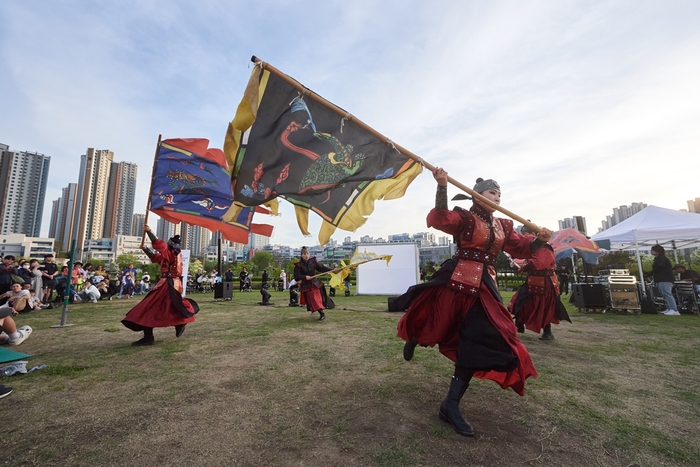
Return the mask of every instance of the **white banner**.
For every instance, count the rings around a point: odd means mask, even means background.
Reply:
[[[182,286],[183,285],[182,297],[185,297],[186,295],[187,280],[189,272],[188,271],[190,259],[190,250],[182,250],[181,253],[182,256],[183,270]]]

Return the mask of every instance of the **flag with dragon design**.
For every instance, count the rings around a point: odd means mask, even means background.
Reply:
[[[271,237],[273,226],[266,224],[252,224],[254,212],[270,214],[270,211],[261,206],[238,210],[235,218],[230,221],[223,221],[224,215],[233,207],[233,197],[231,189],[230,174],[225,156],[221,150],[208,147],[209,143],[207,139],[196,138],[194,139],[169,139],[160,142],[154,166],[154,177],[151,195],[151,211],[168,221],[175,223],[184,222],[206,228],[214,232],[218,230],[228,240],[239,243],[247,243],[249,232]]]
[[[366,218],[373,212],[375,200],[400,198],[421,170],[420,164],[397,151],[390,142],[380,140],[353,123],[352,119],[344,117],[313,99],[305,98],[289,83],[259,66],[255,66],[243,98],[229,127],[224,146],[224,152],[232,169],[233,200],[240,206],[256,206],[280,197],[294,204],[298,224],[303,234],[308,235],[308,212],[313,211],[324,220],[318,236],[320,244],[327,244],[336,228],[353,232],[365,223]],[[229,216],[236,214],[232,209]]]

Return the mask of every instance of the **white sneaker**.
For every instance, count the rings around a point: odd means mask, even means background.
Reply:
[[[28,338],[32,331],[31,327],[27,326],[24,326],[17,331],[20,335],[18,338],[14,339],[10,339],[9,344],[11,346],[15,346],[21,344],[25,340]]]
[[[663,312],[664,315],[669,316],[680,316],[681,314],[676,310],[669,310],[665,312]]]

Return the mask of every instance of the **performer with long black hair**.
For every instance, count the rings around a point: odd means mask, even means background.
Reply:
[[[469,211],[459,208],[449,210],[447,204],[448,173],[440,168],[434,168],[433,175],[438,184],[435,208],[428,214],[427,225],[453,235],[459,247],[456,256],[445,262],[428,282],[413,286],[393,303],[402,309],[408,310],[398,323],[398,336],[405,340],[404,358],[411,361],[416,345],[429,346],[439,345],[439,351],[455,363],[455,370],[447,395],[440,405],[439,417],[453,427],[458,434],[472,437],[475,431],[459,412],[459,403],[473,377],[496,381],[503,389],[510,388],[524,396],[525,380],[531,376],[536,377],[537,373],[527,350],[517,337],[515,325],[498,292],[494,265],[499,254],[503,249],[516,258],[527,258],[548,241],[553,232],[544,228],[533,242],[514,230],[512,221],[493,217],[494,208],[475,200]],[[500,186],[493,180],[478,179],[473,191],[500,205]]]
[[[185,325],[194,321],[199,308],[196,302],[188,298],[182,298],[183,284],[182,285],[183,266],[179,235],[170,238],[167,243],[155,236],[147,224],[144,228],[152,243],[155,252],[146,247],[142,247],[152,262],[160,264],[161,272],[159,280],[146,297],[128,312],[122,323],[128,328],[137,332],[143,331],[145,337],[131,344],[135,346],[152,345],[154,341],[153,328],[175,326],[176,332],[176,337],[180,337],[184,331]]]
[[[301,250],[301,258],[299,262],[295,263],[294,278],[300,285],[300,305],[307,305],[307,310],[312,313],[318,311],[320,316],[318,320],[324,320],[325,316],[324,309],[333,309],[335,305],[332,299],[327,296],[325,288],[321,280],[314,276],[318,273],[334,271],[334,270],[325,266],[317,261],[315,257],[310,257],[308,248],[304,246]]]
[[[555,272],[556,262],[554,251],[551,245],[547,244],[537,250],[518,271],[527,273],[526,283],[518,289],[512,298],[509,307],[510,312],[514,315],[517,329],[519,333],[523,333],[527,329],[542,334],[538,339],[547,341],[555,339],[551,330],[551,324],[559,324],[561,320],[571,321],[565,308],[560,299],[559,283]],[[523,226],[521,230],[522,234],[534,239],[536,233],[527,226]]]

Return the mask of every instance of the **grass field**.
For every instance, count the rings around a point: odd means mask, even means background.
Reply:
[[[0,378],[0,383],[14,387],[14,393],[0,401],[0,464],[15,466],[384,466],[643,466],[700,465],[700,445],[696,438],[700,424],[700,391],[697,372],[700,361],[700,318],[696,316],[585,314],[569,309],[573,322],[554,326],[555,341],[542,343],[533,332],[522,335],[540,376],[529,381],[525,398],[487,381],[474,381],[461,403],[462,411],[476,429],[475,438],[460,437],[437,418],[438,406],[446,392],[454,366],[435,349],[419,347],[412,362],[402,360],[402,341],[394,336],[401,313],[386,312],[386,296],[336,297],[337,307],[321,322],[303,309],[287,307],[288,294],[273,291],[272,306],[259,306],[259,293],[236,293],[233,301],[213,302],[211,295],[194,295],[202,307],[196,321],[176,340],[173,328],[157,329],[154,347],[130,347],[139,336],[119,324],[136,299],[70,305],[66,328],[49,328],[61,320],[61,310],[47,310],[19,316],[18,325],[31,325],[35,333],[15,350],[32,354],[29,366],[47,364],[47,368],[29,374]]]

